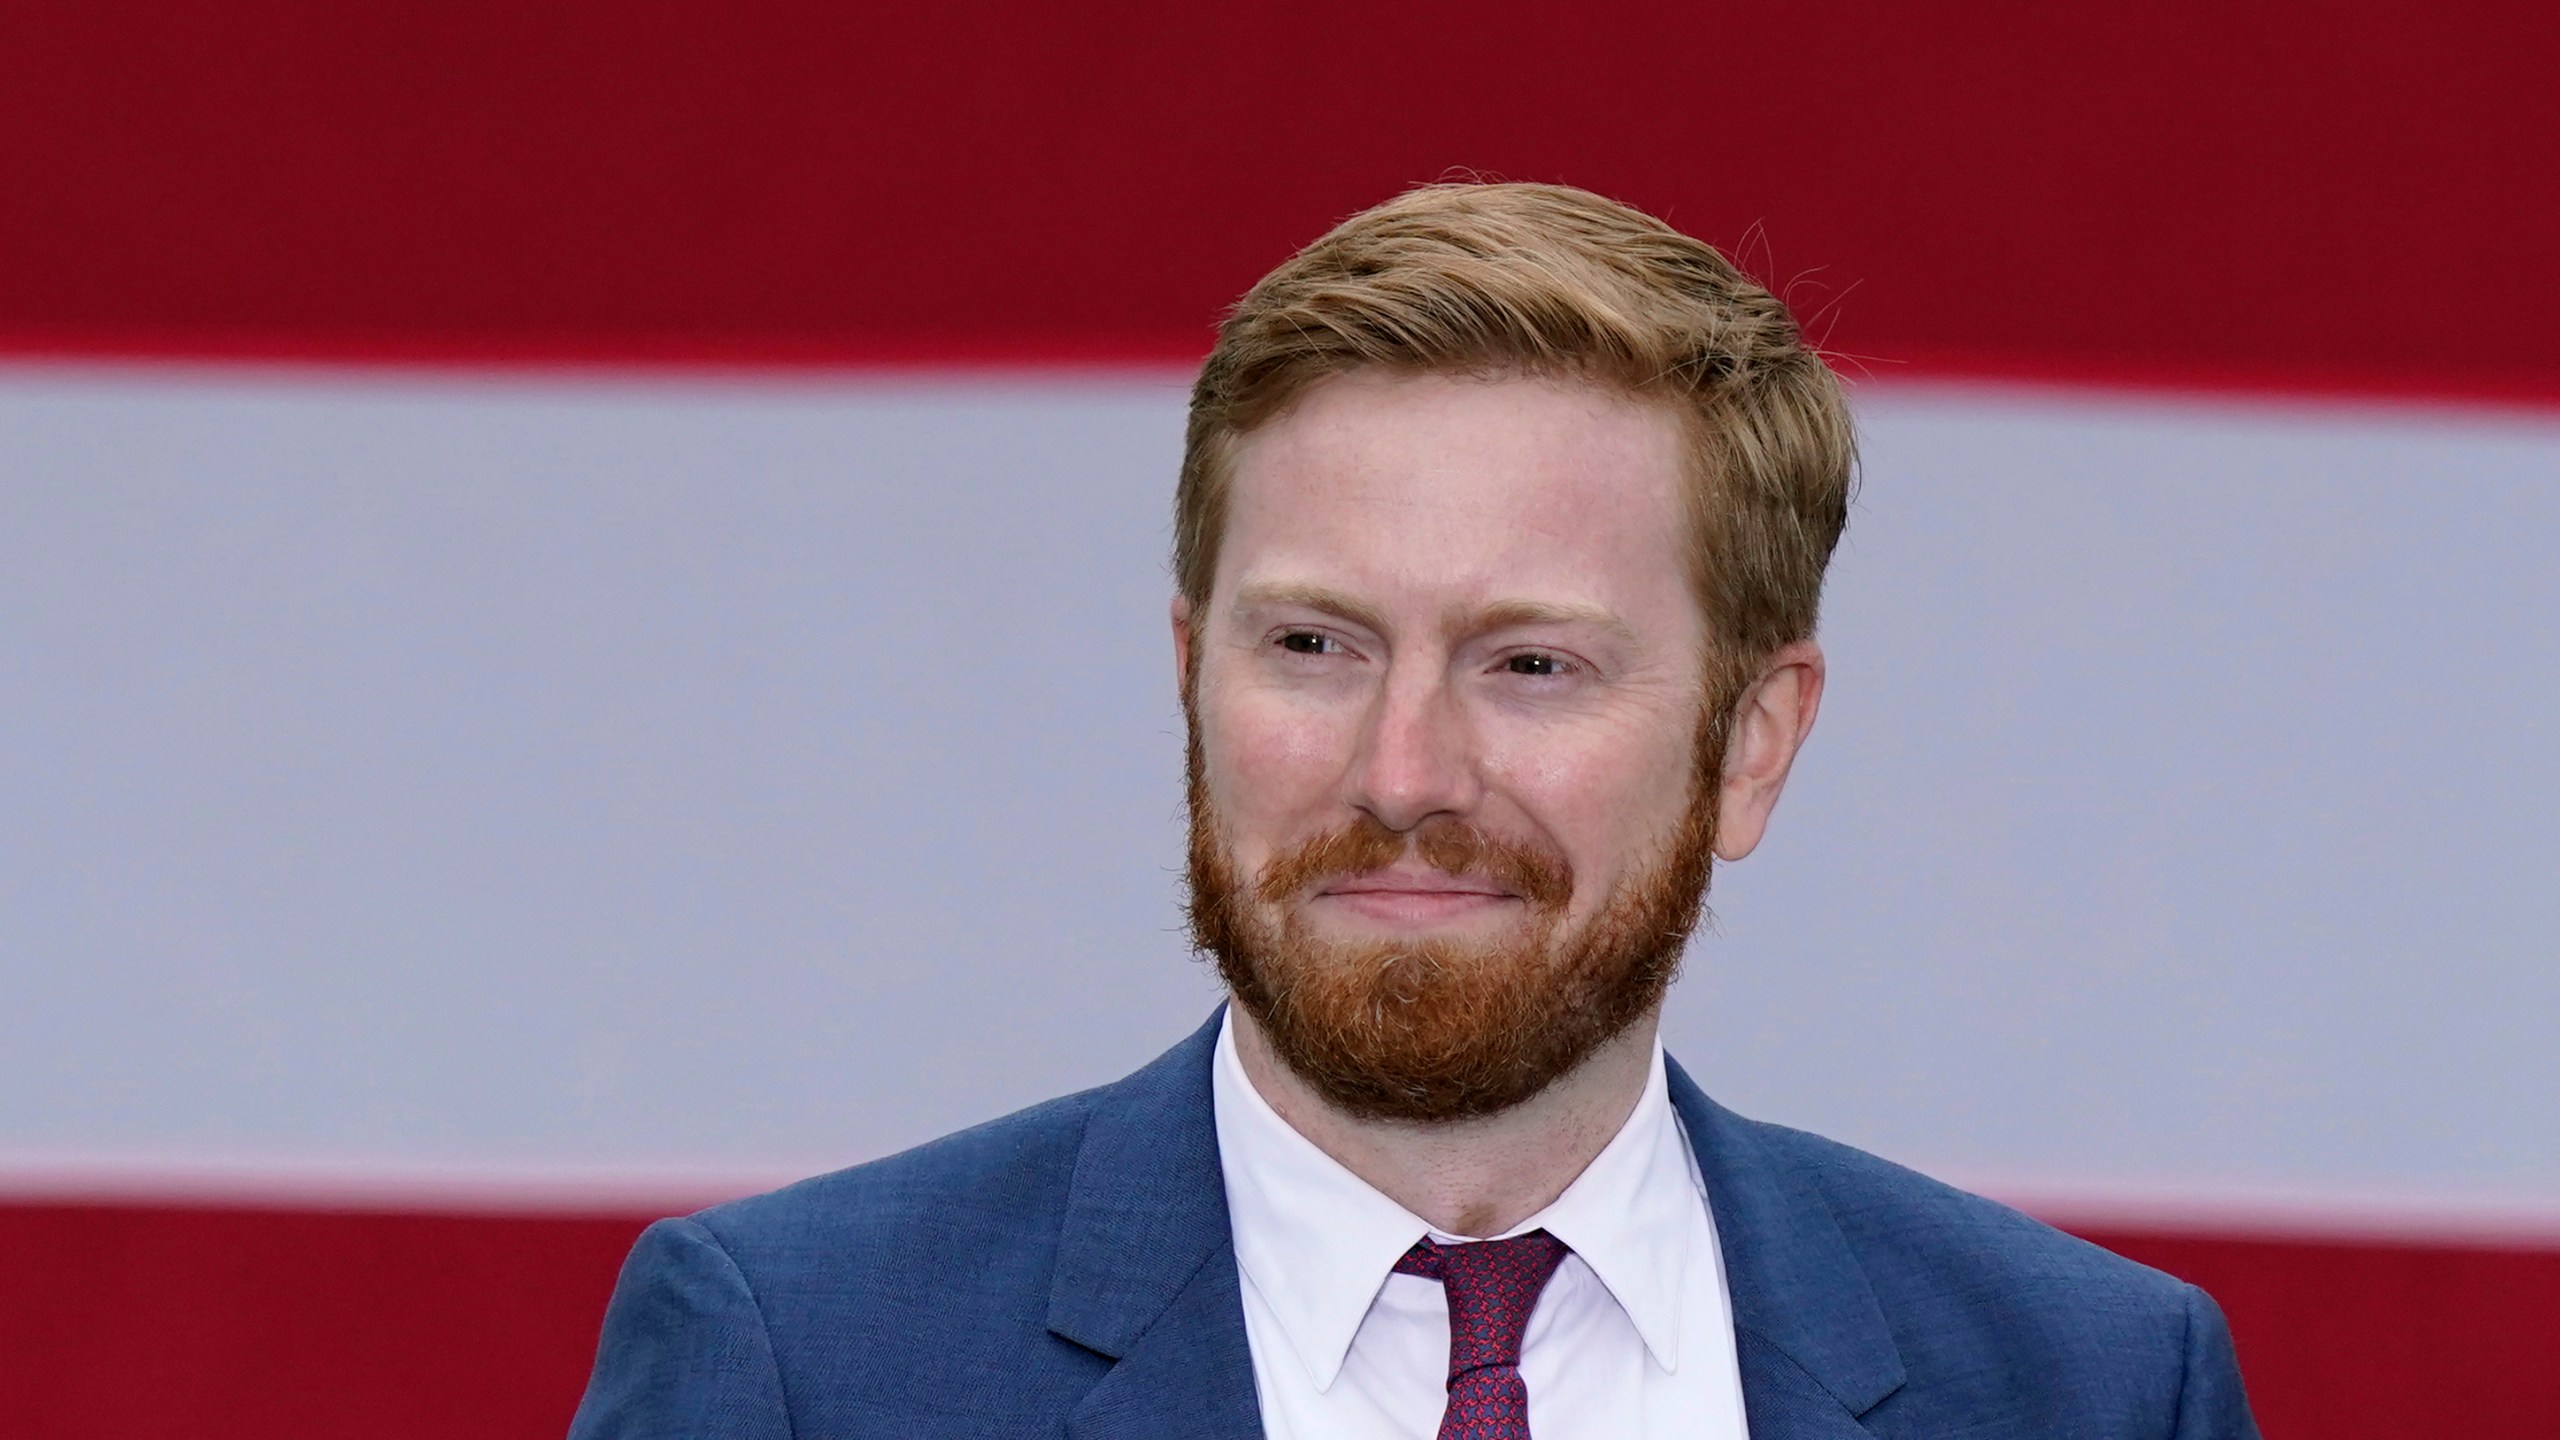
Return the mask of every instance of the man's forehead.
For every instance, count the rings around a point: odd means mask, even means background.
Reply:
[[[1686,580],[1685,459],[1678,423],[1660,408],[1577,382],[1353,374],[1333,380],[1251,438],[1234,458],[1221,561],[1231,586],[1321,587],[1352,596],[1428,591],[1430,605],[1490,608],[1621,611],[1626,590]]]

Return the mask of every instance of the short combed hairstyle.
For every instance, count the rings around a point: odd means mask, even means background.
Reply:
[[[1637,210],[1583,190],[1548,184],[1466,183],[1420,186],[1343,222],[1258,282],[1228,314],[1193,389],[1176,505],[1174,578],[1194,606],[1206,606],[1216,569],[1232,460],[1239,440],[1280,415],[1317,380],[1364,367],[1413,372],[1579,378],[1666,405],[1683,420],[1690,441],[1693,580],[1714,632],[1725,696],[1765,656],[1814,632],[1824,571],[1846,521],[1854,459],[1853,429],[1840,385],[1780,300],[1710,247]]]

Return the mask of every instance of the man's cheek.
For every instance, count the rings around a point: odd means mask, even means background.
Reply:
[[[1498,774],[1511,790],[1560,815],[1595,816],[1605,821],[1637,822],[1647,815],[1677,812],[1687,786],[1663,784],[1665,776],[1685,775],[1691,764],[1690,746],[1678,732],[1665,725],[1657,734],[1634,736],[1610,732],[1597,734],[1549,733],[1531,743],[1508,745],[1495,759]]]
[[[1269,712],[1239,715],[1225,735],[1225,769],[1232,778],[1234,802],[1289,813],[1319,803],[1335,791],[1347,757],[1348,738],[1331,718],[1276,709]]]

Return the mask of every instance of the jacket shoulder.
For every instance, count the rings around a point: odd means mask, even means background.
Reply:
[[[770,1350],[777,1392],[788,1397],[792,1433],[870,1432],[983,1437],[1031,1433],[1071,1405],[1096,1379],[1103,1361],[1051,1335],[1046,1318],[1063,1220],[1087,1123],[1103,1090],[1050,1101],[891,1156],[696,1213],[680,1225],[715,1248],[734,1279],[757,1344]]]
[[[1859,1262],[1905,1367],[1908,1381],[1886,1406],[1934,1416],[1962,1415],[2000,1434],[2004,1423],[2025,1433],[2251,1435],[2226,1328],[2209,1296],[2181,1280],[2103,1249],[2006,1206],[1843,1144],[1765,1122],[1745,1121],[1755,1138],[1811,1186]],[[2184,1413],[2209,1403],[2223,1418],[2192,1424]]]
[[[582,1440],[688,1435],[734,1440],[795,1434],[884,1433],[977,1440],[1045,1434],[1100,1374],[1100,1358],[1050,1334],[1046,1320],[1052,1270],[1081,1143],[1101,1091],[1088,1091],[1034,1107],[898,1154],[649,1227],[623,1268],[574,1433]]]
[[[842,1293],[846,1267],[878,1273],[908,1264],[930,1267],[964,1249],[982,1251],[991,1235],[1019,1242],[1056,1228],[1088,1116],[1100,1091],[1087,1091],[1051,1100],[904,1151],[698,1212],[693,1216],[754,1280],[809,1275],[817,1286]]]
[[[1836,1141],[1768,1122],[1745,1121],[1761,1141],[1810,1178],[1829,1211],[1869,1269],[1966,1279],[1970,1284],[2019,1298],[2047,1288],[2067,1292],[2080,1304],[2112,1310],[2179,1312],[2185,1304],[2186,1282],[2115,1254],[2010,1207]]]

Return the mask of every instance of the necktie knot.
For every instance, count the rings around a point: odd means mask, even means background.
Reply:
[[[1527,1323],[1541,1293],[1567,1252],[1565,1244],[1541,1229],[1505,1240],[1441,1244],[1426,1237],[1416,1243],[1395,1265],[1397,1272],[1439,1280],[1445,1288],[1450,1319],[1449,1403],[1440,1432],[1441,1440],[1521,1440],[1527,1436],[1526,1389],[1518,1370]]]

